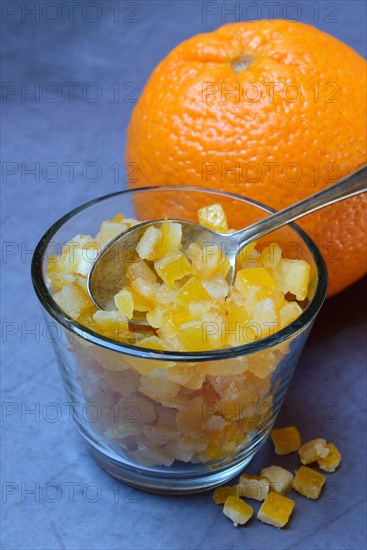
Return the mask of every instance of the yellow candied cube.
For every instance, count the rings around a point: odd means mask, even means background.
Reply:
[[[111,221],[117,223],[123,222],[124,218],[124,214],[120,213],[119,213],[113,217]]]
[[[275,370],[279,362],[279,359],[275,352],[271,349],[267,349],[247,356],[248,366],[248,372],[253,374],[259,378],[264,379]]]
[[[77,278],[75,275],[67,273],[51,272],[49,270],[48,276],[51,282],[53,292],[56,293],[66,286],[71,285],[71,283],[76,282],[77,282]]]
[[[221,256],[221,260],[219,268],[219,273],[221,273],[225,279],[226,279],[228,275],[231,268],[231,265],[229,260],[227,256],[223,253]]]
[[[301,466],[297,472],[292,483],[292,487],[298,492],[307,498],[315,500],[319,498],[322,488],[325,484],[326,478],[324,475],[312,469],[307,466]]]
[[[109,311],[97,310],[93,315],[93,319],[96,325],[97,332],[106,337],[112,339],[120,341],[122,340],[126,340],[127,335],[129,334],[128,327],[128,321],[126,316],[122,313],[118,311]]]
[[[189,304],[193,301],[208,300],[210,297],[208,293],[205,289],[200,279],[194,276],[187,281],[186,281],[177,293],[177,297],[179,301],[185,304]]]
[[[155,261],[161,257],[161,250],[160,248],[162,240],[162,231],[154,226],[149,226],[145,231],[139,242],[137,246],[137,252],[140,258],[144,260],[148,260]]]
[[[301,463],[305,465],[315,462],[319,458],[326,458],[329,452],[325,439],[319,438],[311,440],[304,444],[298,449],[298,453],[300,458]]]
[[[169,349],[169,345],[168,342],[163,339],[162,339],[157,336],[153,335],[144,338],[138,341],[136,345],[140,347],[142,347],[152,349],[156,351],[163,351]]]
[[[255,305],[252,316],[252,321],[255,326],[257,326],[258,338],[263,338],[274,334],[280,327],[279,311],[276,304],[274,300],[270,298],[266,298],[266,299],[259,302]]]
[[[211,204],[213,205],[203,207],[198,210],[198,220],[201,225],[210,229],[223,233],[228,233],[228,224],[226,216],[223,207],[219,204]]]
[[[231,496],[235,497],[238,496],[238,491],[237,486],[222,486],[215,489],[213,495],[213,499],[216,504],[223,504],[226,502],[227,498]]]
[[[212,277],[207,279],[203,279],[202,284],[210,297],[216,300],[224,300],[227,296],[229,291],[229,287],[228,283],[224,277],[222,273],[218,272]]]
[[[159,304],[155,307],[146,312],[146,317],[147,321],[151,327],[156,328],[156,329],[161,328],[164,324],[164,315],[168,310],[172,308],[172,304]]]
[[[97,242],[101,248],[105,247],[106,245],[116,237],[128,229],[129,226],[122,221],[103,221],[100,227],[100,230],[96,237]]]
[[[165,283],[171,287],[173,287],[174,283],[186,276],[192,274],[192,268],[187,258],[183,252],[179,250],[175,250],[155,262],[154,265],[156,271],[158,275]]]
[[[169,332],[173,330],[174,334],[178,331],[182,324],[189,322],[193,320],[189,310],[186,306],[181,305],[173,306],[171,305],[162,315],[163,324],[161,326]],[[160,326],[156,328],[161,328]]]
[[[295,501],[278,493],[271,491],[266,498],[259,510],[257,516],[259,520],[267,524],[280,528],[284,527],[288,522],[295,505]]]
[[[280,308],[279,315],[280,313],[280,318],[281,328],[285,327],[291,323],[297,318],[299,317],[302,312],[301,307],[295,302],[286,302],[284,306]]]
[[[205,300],[195,300],[188,304],[188,308],[193,320],[198,320],[202,319],[206,314],[210,312],[214,314],[216,311],[222,315],[221,322],[225,322],[226,307],[225,303],[217,300],[209,299]]]
[[[181,247],[182,229],[181,224],[174,222],[170,222],[166,220],[162,224],[160,228],[162,235],[162,240],[160,246],[160,258],[168,254],[168,253]]]
[[[203,351],[212,349],[212,343],[205,331],[204,322],[196,320],[197,321],[193,321],[187,322],[181,325],[179,329],[179,339],[182,345],[183,351]]]
[[[307,297],[310,274],[310,266],[305,260],[291,260],[282,258],[277,267],[278,281],[284,293],[290,292],[291,294],[295,295],[297,300],[302,301]]]
[[[232,520],[235,526],[240,525],[244,525],[250,520],[253,515],[253,508],[243,500],[235,496],[229,496],[226,500],[224,505],[223,512],[228,518]]]
[[[188,248],[187,252],[188,256],[191,261],[194,272],[200,279],[210,278],[222,269],[226,270],[229,266],[226,262],[228,259],[222,251],[219,245],[215,243],[205,243],[203,247],[197,243],[193,243]]]
[[[244,474],[240,476],[238,486],[239,496],[248,498],[253,499],[259,501],[263,501],[266,497],[269,491],[269,481],[266,477],[253,475],[248,475]]]
[[[138,258],[137,260],[131,263],[127,266],[126,273],[127,277],[131,283],[135,279],[141,278],[151,283],[155,283],[157,281],[157,277],[153,270],[149,267],[145,261]]]
[[[254,268],[248,268],[239,270],[236,275],[235,282],[235,286],[238,291],[242,296],[246,297],[249,287],[252,286],[266,287],[271,289],[275,289],[275,282],[273,278],[270,274],[265,268],[261,267],[256,267]]]
[[[134,303],[134,307],[138,310],[136,303],[140,299],[143,305],[147,304],[150,306],[148,310],[152,308],[161,303],[168,303],[171,301],[171,297],[170,293],[165,291],[158,283],[151,283],[144,279],[139,278],[131,282],[131,287],[134,292],[133,297]]]
[[[271,491],[281,494],[285,494],[291,487],[293,479],[292,473],[285,469],[279,466],[274,465],[265,468],[261,470],[261,476],[267,478],[269,482]]]
[[[125,314],[128,319],[130,319],[133,317],[134,305],[133,297],[131,291],[123,289],[115,295],[114,300],[116,306],[119,311]]]
[[[323,470],[327,472],[334,472],[340,464],[341,460],[341,455],[339,451],[333,443],[328,443],[327,446],[329,452],[325,458],[319,457],[317,459],[318,466]]]
[[[295,426],[291,426],[289,427],[279,428],[271,430],[271,438],[273,442],[276,455],[286,455],[291,453],[297,451],[301,445],[301,438],[299,432]]]
[[[260,261],[263,266],[267,268],[275,268],[279,263],[281,259],[282,255],[282,250],[277,243],[273,243],[268,246],[262,250],[261,254]]]
[[[69,285],[63,287],[60,291],[53,295],[54,300],[60,308],[72,318],[77,320],[80,315],[86,310],[93,305],[91,300],[86,292],[78,282],[74,282]]]

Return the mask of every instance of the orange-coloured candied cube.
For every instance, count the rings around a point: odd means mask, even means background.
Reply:
[[[127,318],[131,319],[133,316],[134,306],[133,297],[131,291],[123,289],[115,295],[114,300],[117,310],[125,314]]]
[[[226,500],[224,505],[223,512],[228,518],[232,520],[235,526],[239,525],[243,525],[247,523],[251,518],[253,514],[253,510],[251,506],[241,499],[235,496],[229,496]]]
[[[126,271],[127,278],[129,279],[130,283],[136,279],[141,278],[151,283],[155,283],[157,281],[157,277],[153,270],[149,267],[145,261],[138,258],[127,266]]]
[[[210,297],[208,293],[205,289],[200,279],[194,276],[187,281],[186,281],[177,293],[177,297],[179,301],[185,304],[189,304],[193,301],[208,300]]]
[[[259,501],[263,501],[266,497],[269,491],[269,481],[266,477],[260,476],[243,474],[240,477],[238,485],[239,496],[248,498],[253,499]]]
[[[284,527],[288,522],[293,510],[295,503],[293,500],[278,493],[270,491],[258,512],[257,517],[259,520],[270,525],[280,528]]]
[[[213,495],[213,499],[216,504],[223,504],[226,502],[227,498],[231,496],[235,497],[238,496],[238,490],[237,486],[222,486],[215,489]]]
[[[203,207],[198,210],[198,220],[201,225],[208,228],[221,233],[228,233],[228,224],[226,216],[223,207],[219,204],[211,204],[213,205]]]
[[[297,451],[301,445],[301,438],[299,432],[295,426],[291,426],[289,427],[279,428],[271,430],[271,436],[274,446],[276,454],[281,455],[286,455],[291,453]]]
[[[340,464],[341,460],[341,455],[339,451],[333,443],[329,443],[325,446],[329,449],[329,453],[324,457],[318,457],[317,460],[318,466],[323,470],[327,472],[334,472]]]
[[[158,275],[168,286],[173,287],[175,282],[192,273],[192,268],[187,258],[183,252],[179,250],[174,250],[154,263],[155,270]]]
[[[248,291],[248,286],[254,286],[265,287],[273,289],[275,288],[275,282],[273,278],[270,274],[268,270],[262,267],[256,267],[254,268],[250,268],[242,269],[238,271],[235,279],[235,286],[242,296],[246,296]]]
[[[301,446],[298,450],[299,457],[302,464],[305,465],[315,462],[319,458],[326,458],[329,452],[325,439],[320,438],[316,438],[307,442]]]
[[[324,486],[326,479],[324,475],[312,469],[307,466],[301,466],[298,471],[297,471],[292,483],[292,487],[298,492],[307,498],[315,500],[319,498],[323,486]]]

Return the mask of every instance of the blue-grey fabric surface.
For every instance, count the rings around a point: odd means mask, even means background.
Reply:
[[[296,495],[296,509],[289,525],[282,531],[254,520],[245,528],[235,529],[208,495],[178,496],[158,496],[134,490],[114,480],[94,463],[69,417],[53,351],[43,331],[43,318],[29,278],[32,250],[44,231],[65,212],[88,200],[125,187],[124,152],[127,124],[135,103],[152,69],[179,42],[199,32],[206,32],[235,19],[267,18],[272,7],[275,17],[297,17],[336,36],[364,55],[366,46],[366,5],[365,1],[305,2],[203,2],[175,1],[111,2],[2,2],[3,95],[2,100],[2,311],[2,519],[1,540],[3,549],[178,549],[297,548],[363,549],[366,543],[366,409],[365,284],[360,282],[326,303],[310,336],[277,424],[297,424],[304,440],[320,435],[337,444],[343,454],[342,468],[329,476],[326,489],[317,503]],[[269,440],[247,470],[252,474],[273,463],[297,468],[297,457],[275,458]]]

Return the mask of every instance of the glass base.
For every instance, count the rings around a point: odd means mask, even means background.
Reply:
[[[225,484],[234,477],[238,476],[251,461],[267,438],[267,433],[249,448],[247,448],[244,454],[240,453],[240,457],[234,457],[225,461],[220,465],[216,464],[212,467],[203,465],[181,463],[177,462],[169,468],[133,465],[114,458],[103,449],[87,438],[83,434],[83,438],[96,462],[108,473],[125,484],[144,491],[161,494],[188,494],[204,492]]]

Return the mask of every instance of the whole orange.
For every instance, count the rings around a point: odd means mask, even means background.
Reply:
[[[366,157],[366,61],[344,43],[308,25],[280,20],[264,21],[228,24],[211,33],[195,36],[176,47],[154,70],[133,112],[128,130],[126,158],[132,176],[129,187],[161,185],[191,185],[218,188],[244,195],[278,209],[282,208],[320,190],[364,164]],[[329,295],[336,294],[366,273],[366,195],[360,195],[301,219],[300,224],[317,243],[326,260],[330,276]],[[181,217],[193,206],[185,202],[172,207],[172,217]],[[160,205],[152,203],[145,206],[144,214],[153,218]]]

